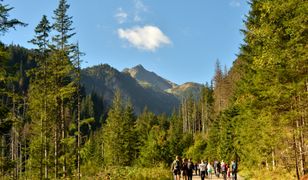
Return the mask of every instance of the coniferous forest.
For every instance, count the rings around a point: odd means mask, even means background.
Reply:
[[[29,37],[29,43],[34,45],[36,49],[27,49],[20,46],[3,44],[0,40],[0,179],[102,179],[106,178],[117,179],[172,179],[171,164],[177,155],[188,158],[192,158],[193,162],[221,160],[228,162],[235,160],[238,164],[238,170],[240,177],[248,179],[299,179],[307,172],[308,164],[308,9],[308,2],[304,0],[249,0],[250,11],[245,20],[244,41],[240,48],[240,52],[230,69],[223,69],[221,63],[217,60],[213,81],[204,85],[198,96],[188,95],[181,99],[181,105],[169,113],[155,114],[146,107],[140,113],[136,113],[133,104],[129,98],[124,97],[119,89],[115,90],[114,97],[111,105],[104,105],[104,98],[94,93],[86,93],[81,80],[82,50],[77,42],[71,40],[75,33],[73,18],[67,13],[70,6],[66,0],[59,0],[58,6],[54,11],[53,17],[42,16],[41,20]],[[10,16],[11,6],[0,0],[0,38],[9,31],[26,27],[28,23]]]

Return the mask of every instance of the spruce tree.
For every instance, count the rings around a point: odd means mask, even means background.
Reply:
[[[107,165],[113,165],[115,164],[120,165],[124,165],[126,161],[127,160],[123,158],[123,153],[125,150],[123,137],[123,133],[124,127],[122,126],[123,124],[123,117],[122,119],[123,112],[123,108],[120,91],[118,90],[117,90],[114,97],[113,101],[112,106],[108,113],[108,117],[106,121],[106,123],[103,128],[103,140],[104,156],[104,160]]]
[[[72,112],[72,108],[71,108],[69,103],[72,102],[72,98],[76,91],[76,87],[70,76],[74,69],[72,61],[72,54],[75,49],[75,45],[69,42],[70,38],[76,33],[71,32],[75,29],[71,27],[73,22],[71,17],[67,15],[69,6],[66,0],[60,0],[57,8],[54,12],[54,21],[53,28],[56,32],[55,36],[51,37],[54,43],[52,54],[53,62],[55,69],[55,75],[57,79],[57,91],[58,111],[59,121],[57,124],[61,126],[56,129],[55,136],[56,136],[55,141],[55,160],[55,178],[57,178],[59,163],[59,154],[61,157],[62,170],[62,174],[65,178],[71,170],[67,166],[68,162],[67,161],[68,154],[67,148],[71,138],[67,137],[68,133],[68,129],[72,121],[71,118],[71,114],[65,112]],[[61,141],[59,141],[59,137],[61,137]],[[61,142],[60,146],[59,148],[59,142]]]
[[[53,25],[54,30],[58,33],[53,37],[53,40],[57,49],[60,49],[68,53],[66,54],[68,55],[72,52],[73,52],[75,45],[69,43],[69,39],[75,35],[77,33],[73,33],[74,28],[72,27],[73,21],[72,22],[72,17],[67,15],[67,12],[70,6],[67,2],[66,0],[60,0],[59,3],[58,8],[54,11],[54,15],[56,15],[52,18],[56,21]]]
[[[108,117],[106,123],[103,127],[103,137],[104,159],[106,165],[115,165],[124,166],[131,165],[132,161],[134,157],[135,137],[133,130],[135,119],[132,106],[129,102],[125,107],[122,100],[121,95],[119,90],[116,90],[112,106],[108,113]]]
[[[15,28],[17,25],[26,26],[26,24],[17,19],[9,19],[9,12],[14,8],[7,6],[9,5],[4,5],[1,0],[0,3],[0,33],[4,34],[5,33],[11,28]]]
[[[32,119],[32,124],[39,124],[40,138],[40,158],[35,157],[31,157],[33,160],[40,159],[40,178],[43,178],[43,167],[44,165],[44,178],[48,179],[48,162],[49,164],[48,156],[49,152],[48,147],[48,137],[50,137],[49,131],[45,128],[50,127],[50,119],[52,116],[51,108],[52,110],[53,108],[49,106],[53,104],[47,99],[51,96],[49,89],[52,85],[48,79],[50,75],[50,69],[48,59],[49,34],[51,30],[50,24],[45,14],[42,19],[35,29],[36,35],[30,42],[37,46],[37,50],[38,54],[36,60],[38,67],[32,70],[33,75],[31,79],[31,86],[29,94],[30,100],[30,115]],[[38,153],[34,151],[34,156]],[[36,135],[32,138],[37,139]]]
[[[307,94],[307,52],[305,48],[307,45],[307,35],[306,30],[307,18],[303,18],[307,7],[307,3],[300,0],[289,0],[285,1],[279,0],[268,1],[264,0],[252,1],[251,6],[251,10],[246,22],[246,30],[243,31],[245,35],[245,43],[242,47],[240,57],[243,75],[236,92],[235,104],[240,107],[239,118],[241,121],[236,128],[237,136],[238,148],[242,157],[255,151],[254,157],[248,158],[243,162],[251,165],[263,161],[271,165],[272,169],[279,168],[279,163],[283,158],[284,166],[294,169],[294,173],[299,178],[303,173],[306,160],[304,153],[307,149],[305,145],[305,138],[307,135],[307,115],[302,112],[307,112]],[[292,153],[288,148],[292,147]],[[256,130],[257,133],[251,133]]]

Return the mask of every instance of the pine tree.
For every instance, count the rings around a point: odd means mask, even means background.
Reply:
[[[157,119],[157,118],[154,113],[153,113],[149,111],[148,110],[146,106],[143,111],[138,117],[136,121],[135,130],[136,135],[137,139],[137,144],[136,146],[137,150],[136,157],[138,157],[140,153],[141,149],[145,144],[147,140],[151,130],[152,126],[156,125],[158,124]]]
[[[72,17],[67,15],[67,12],[70,6],[67,2],[66,0],[60,0],[59,3],[58,7],[54,12],[55,17],[52,18],[55,20],[55,24],[54,22],[53,27],[58,33],[53,38],[53,40],[56,44],[56,48],[64,51],[67,52],[67,56],[68,55],[72,52],[73,52],[75,45],[71,44],[69,44],[69,39],[75,35],[77,33],[73,33],[70,31],[73,31],[72,24],[73,24]]]
[[[136,134],[133,128],[135,126],[136,118],[134,112],[133,106],[131,102],[129,100],[125,107],[123,115],[123,130],[125,133],[124,138],[123,136],[125,150],[123,153],[124,159],[127,161],[123,163],[126,165],[132,165],[132,163],[134,159],[134,154],[136,154],[136,147],[137,143],[136,138]]]
[[[168,142],[170,154],[170,158],[169,156],[168,159],[171,162],[176,155],[181,155],[184,149],[184,146],[182,142],[183,138],[183,126],[182,119],[177,115],[175,111],[174,111],[171,116],[170,119],[170,126],[168,130]]]
[[[49,41],[49,34],[51,30],[50,24],[45,14],[42,19],[35,29],[36,36],[30,42],[38,47],[37,52],[38,50],[37,63],[38,67],[32,71],[34,71],[29,94],[31,101],[29,102],[30,108],[33,112],[29,114],[32,116],[32,122],[40,124],[40,130],[41,142],[40,140],[41,145],[40,149],[41,149],[40,153],[40,178],[43,178],[43,167],[44,165],[44,178],[48,179],[48,161],[49,163],[48,156],[49,152],[48,147],[48,138],[50,135],[45,128],[50,126],[50,119],[47,118],[52,116],[50,110],[53,108],[49,107],[48,109],[48,104],[51,105],[47,99],[52,95],[48,91],[48,87],[52,86],[48,80],[50,68],[47,61]],[[40,121],[40,123],[37,122]]]
[[[123,135],[124,134],[123,119],[122,117],[123,113],[123,106],[121,98],[121,94],[119,90],[117,90],[114,97],[113,101],[112,106],[108,113],[108,117],[106,121],[106,125],[103,128],[103,137],[104,157],[105,163],[108,165],[116,164],[119,165],[125,165],[126,159],[123,158],[123,152],[125,151]]]
[[[68,172],[72,170],[67,168],[67,146],[69,145],[64,142],[70,142],[71,137],[67,137],[68,129],[71,122],[73,122],[71,119],[71,113],[72,109],[69,104],[71,101],[76,91],[76,87],[74,82],[71,79],[70,75],[73,71],[72,54],[75,49],[75,45],[69,43],[70,38],[76,34],[71,32],[75,29],[71,27],[73,22],[71,17],[66,14],[70,6],[68,4],[66,0],[60,0],[58,8],[54,12],[54,16],[53,18],[55,21],[52,28],[56,31],[56,35],[52,39],[55,44],[53,48],[52,57],[54,62],[56,74],[55,75],[58,80],[57,89],[58,103],[59,107],[58,112],[60,123],[59,121],[60,127],[56,130],[60,129],[60,132],[55,132],[55,149],[55,178],[57,178],[58,170],[58,163],[59,155],[63,157],[61,158],[62,168],[62,173],[65,178]],[[59,143],[59,136],[57,135],[61,135],[61,143],[60,149],[58,149]]]
[[[240,108],[239,118],[242,122],[236,128],[238,132],[237,137],[238,146],[243,145],[240,149],[243,157],[255,151],[255,156],[247,159],[246,163],[254,164],[263,161],[268,164],[271,160],[271,168],[276,169],[283,158],[284,166],[294,169],[294,174],[299,178],[303,171],[306,160],[305,153],[305,136],[307,136],[307,116],[303,112],[307,111],[307,92],[307,51],[303,48],[307,46],[307,36],[306,29],[307,18],[303,18],[307,7],[307,3],[300,0],[289,0],[285,1],[279,0],[270,1],[262,0],[260,1],[252,1],[251,6],[251,10],[246,22],[246,30],[243,31],[245,35],[245,43],[241,50],[240,58],[242,66],[243,77],[240,81],[239,87],[236,91],[236,103]],[[251,133],[253,129],[257,129],[257,133]],[[293,153],[290,152],[289,147],[293,147]]]
[[[23,123],[24,117],[19,113],[24,112],[19,107],[23,100],[23,94],[17,89],[23,85],[24,71],[23,66],[23,60],[21,59],[16,64],[19,69],[11,68],[8,63],[9,61],[9,53],[7,48],[0,42],[0,85],[0,94],[1,100],[0,111],[1,113],[0,126],[3,131],[1,134],[1,156],[0,161],[1,171],[4,175],[5,169],[10,172],[12,170],[12,174],[11,178],[17,179],[21,171],[21,164],[20,157],[22,157],[21,153],[21,149],[18,148],[18,145],[22,143],[20,142],[22,139],[20,136],[21,127]],[[9,29],[14,28],[18,25],[25,26],[27,25],[16,19],[9,19],[9,13],[13,8],[3,4],[1,0],[0,5],[0,35],[4,35]],[[7,137],[9,137],[11,142],[10,146],[5,145],[9,142],[5,142]],[[10,158],[4,158],[7,150],[11,156]],[[9,149],[6,147],[11,147]]]
[[[7,6],[9,5],[3,5],[5,4],[1,3],[2,0],[0,2],[0,33],[4,33],[3,34],[6,32],[11,28],[16,28],[14,27],[18,25],[25,26],[26,26],[26,24],[17,19],[9,19],[9,11],[10,11],[14,8]]]

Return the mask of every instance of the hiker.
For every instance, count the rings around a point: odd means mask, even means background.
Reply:
[[[195,171],[196,175],[198,175],[200,176],[200,170],[199,165],[200,161],[198,161],[195,165],[195,169],[196,173]]]
[[[221,167],[220,161],[217,161],[217,165],[216,174],[217,172],[216,176],[219,178],[220,177]]]
[[[226,163],[227,176],[229,180],[231,177],[231,171],[230,167],[228,163]]]
[[[188,180],[192,180],[193,173],[194,165],[191,158],[188,159],[187,168],[187,172]]]
[[[214,169],[214,173],[216,176],[217,172],[217,166],[218,162],[219,161],[215,160],[213,165]]]
[[[227,178],[227,167],[223,160],[222,159],[221,166],[221,172],[224,180],[228,179]]]
[[[205,173],[206,176],[208,176],[207,165],[208,167],[208,163],[209,162],[205,161],[206,168]]]
[[[182,167],[181,162],[181,160],[179,156],[176,156],[176,158],[173,162],[171,166],[171,170],[174,176],[174,179],[176,180],[180,180],[181,170],[181,165]]]
[[[188,170],[188,162],[186,158],[184,158],[182,165],[182,172],[183,180],[187,180]]]
[[[233,160],[231,164],[231,168],[232,178],[233,180],[237,180],[237,163]]]
[[[214,170],[213,169],[212,163],[210,161],[207,166],[208,178],[211,179],[212,179],[212,174]]]
[[[199,167],[201,176],[201,180],[204,180],[205,179],[206,169],[206,165],[203,160],[201,160],[201,164],[199,164]]]

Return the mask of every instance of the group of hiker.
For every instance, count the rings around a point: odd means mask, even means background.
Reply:
[[[193,174],[194,174],[201,177],[201,180],[204,180],[205,178],[212,179],[213,175],[214,174],[218,179],[220,176],[225,180],[229,179],[236,180],[237,180],[237,163],[234,161],[231,162],[231,164],[227,163],[222,160],[221,162],[219,161],[209,162],[202,160],[199,162],[193,163],[191,158],[187,159],[186,158],[182,159],[178,156],[176,156],[176,158],[173,162],[171,168],[175,180],[180,180],[181,176],[183,180],[192,180]]]

